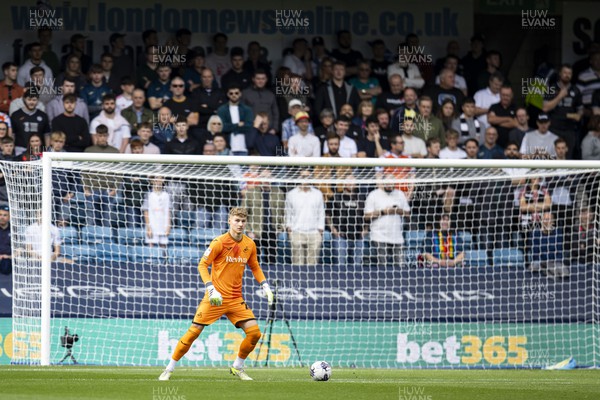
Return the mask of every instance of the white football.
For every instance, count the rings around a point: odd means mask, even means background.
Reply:
[[[314,381],[326,381],[330,379],[332,372],[331,366],[328,362],[324,361],[317,361],[311,365],[310,370],[310,375]]]

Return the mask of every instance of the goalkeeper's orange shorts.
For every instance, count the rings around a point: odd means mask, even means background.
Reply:
[[[255,319],[257,319],[246,303],[243,298],[231,299],[224,299],[221,306],[211,306],[209,300],[208,296],[205,296],[199,305],[193,320],[194,323],[201,325],[209,325],[221,318],[221,316],[226,315],[230,322],[237,327],[239,323]]]

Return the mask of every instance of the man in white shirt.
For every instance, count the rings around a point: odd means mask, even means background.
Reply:
[[[526,134],[521,145],[520,152],[523,156],[524,159],[546,159],[555,158],[556,153],[554,144],[558,136],[549,131],[550,124],[550,120],[548,115],[544,113],[539,113],[537,119],[537,123],[538,129],[527,133]]]
[[[42,234],[41,211],[38,214],[38,221],[27,227],[25,231],[25,240],[27,256],[36,259],[41,259],[42,255]],[[51,257],[52,261],[56,260],[60,254],[60,247],[61,243],[59,230],[52,224],[50,225],[51,245],[52,253]]]
[[[307,45],[306,39],[302,38],[298,38],[293,41],[293,49],[292,53],[285,56],[282,63],[282,66],[289,68],[292,73],[302,76],[305,80],[309,81],[313,79],[311,60],[311,54]]]
[[[348,117],[342,115],[337,118],[334,124],[336,133],[340,139],[340,144],[339,153],[340,157],[347,158],[357,157],[358,152],[358,148],[356,142],[351,138],[346,135],[350,127],[351,121]],[[329,149],[326,142],[324,142],[323,147],[323,154],[329,154]]]
[[[308,131],[310,117],[306,112],[300,111],[294,117],[295,122],[299,129],[299,132],[291,137],[288,142],[288,155],[291,157],[320,157],[320,141],[316,136]]]
[[[458,146],[459,133],[453,129],[449,129],[446,134],[446,140],[447,146],[441,150],[439,155],[440,159],[463,159],[467,158],[466,152],[460,148]]]
[[[93,119],[90,125],[90,131],[94,144],[96,143],[96,128],[102,124],[107,126],[109,134],[108,143],[109,145],[118,149],[122,153],[124,153],[128,144],[131,134],[130,124],[119,114],[116,113],[115,95],[111,94],[108,94],[103,97],[102,106],[102,111],[97,117]]]
[[[378,188],[370,192],[365,202],[364,219],[366,223],[370,223],[370,242],[371,258],[370,263],[375,267],[389,265],[400,267],[403,262],[402,245],[404,244],[403,233],[404,217],[410,216],[410,207],[407,199],[402,191],[395,189],[396,183],[393,174],[385,174],[383,179]]]
[[[292,265],[296,266],[307,265],[313,266],[317,265],[322,241],[322,237],[325,225],[325,209],[322,192],[309,184],[307,181],[312,175],[309,169],[305,169],[300,172],[299,177],[301,181],[299,186],[287,193],[285,204],[285,222],[291,245]]]
[[[31,68],[38,66],[44,69],[45,73],[44,76],[45,82],[53,82],[53,73],[49,66],[42,60],[43,50],[41,44],[37,42],[30,44],[29,54],[30,58],[19,68],[17,75],[17,82],[19,85],[24,87],[30,78],[30,72]]]
[[[476,92],[474,96],[475,104],[475,115],[479,121],[484,123],[486,127],[489,125],[487,118],[487,114],[491,105],[495,104],[500,102],[500,90],[504,81],[504,78],[500,72],[495,72],[490,75],[487,87]]]
[[[422,139],[413,135],[415,128],[414,118],[416,118],[416,114],[413,110],[407,109],[405,113],[403,125],[403,132],[402,137],[404,141],[404,149],[402,154],[414,158],[424,158],[427,154],[426,142]]]

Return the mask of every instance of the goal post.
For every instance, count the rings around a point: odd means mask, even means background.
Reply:
[[[227,209],[238,205],[250,209],[247,229],[255,238],[263,269],[277,291],[281,309],[276,310],[268,365],[300,366],[284,318],[288,319],[304,363],[323,358],[340,367],[427,368],[539,368],[573,356],[582,367],[600,365],[599,286],[600,161],[512,160],[369,159],[45,153],[41,162],[25,163],[0,162],[8,189],[13,243],[13,363],[50,365],[61,363],[70,350],[77,362],[97,365],[163,365],[173,351],[174,342],[190,322],[204,291],[196,264],[213,237],[226,232]],[[182,363],[191,366],[227,365],[243,337],[223,319],[205,331]],[[256,283],[248,272],[244,277],[244,296],[257,317],[263,333],[270,315]],[[261,366],[266,360],[266,348],[249,356]]]

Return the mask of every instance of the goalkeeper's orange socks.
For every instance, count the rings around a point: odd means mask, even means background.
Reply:
[[[191,346],[193,342],[197,339],[201,332],[201,330],[195,326],[191,326],[185,334],[181,338],[177,345],[167,368],[167,370],[173,371],[177,362],[187,353]]]
[[[244,361],[253,350],[260,339],[261,335],[260,329],[258,325],[250,327],[245,330],[246,336],[241,343],[237,358],[236,359],[233,364],[233,368],[239,369],[243,368]]]

